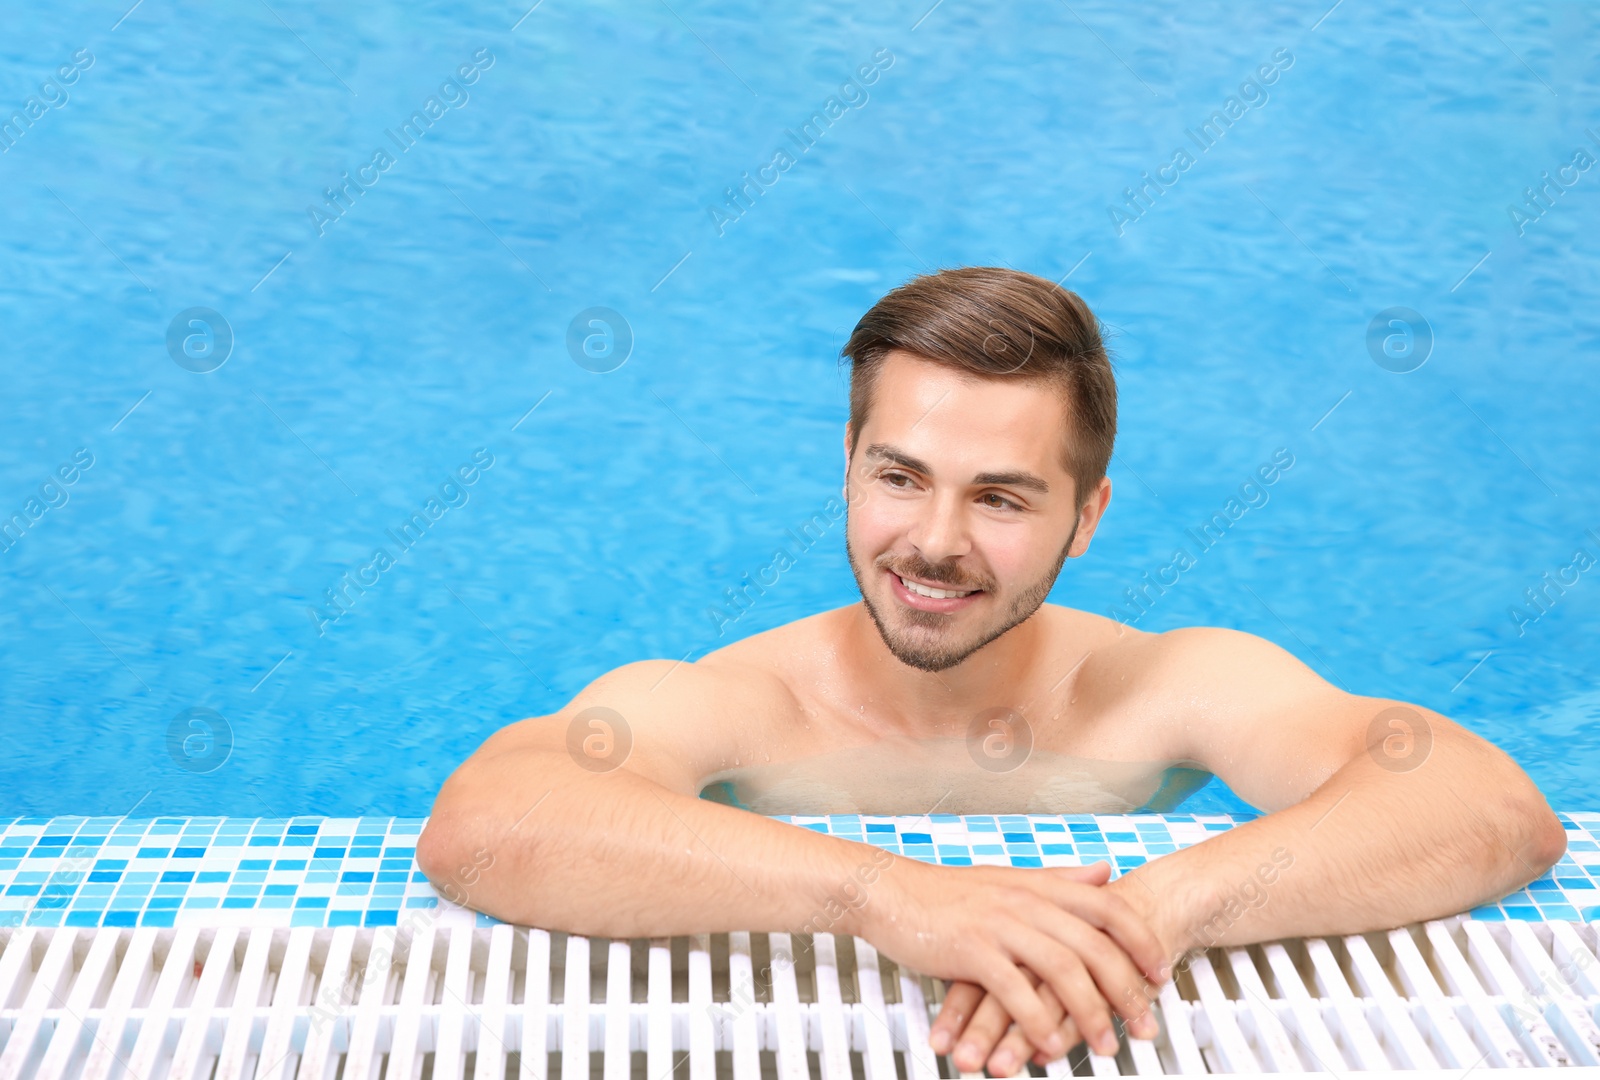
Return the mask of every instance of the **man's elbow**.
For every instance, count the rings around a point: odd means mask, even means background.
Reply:
[[[438,892],[450,880],[460,849],[459,832],[448,813],[443,811],[436,805],[417,841],[415,856],[417,866]]]
[[[474,841],[474,834],[482,831],[465,827],[447,813],[440,813],[437,808],[417,840],[416,862],[441,899],[449,903],[504,917],[497,907],[496,895],[503,897],[488,873],[496,861],[494,853],[478,839]]]
[[[1509,870],[1515,877],[1519,886],[1542,876],[1563,857],[1567,849],[1567,838],[1564,824],[1530,780],[1517,793],[1506,792],[1497,802],[1497,812],[1480,824],[1492,831],[1483,836],[1486,851],[1502,866],[1509,860]]]
[[[1567,837],[1564,824],[1541,797],[1530,810],[1529,837],[1528,846],[1532,854],[1532,863],[1542,874],[1561,859],[1567,849]]]

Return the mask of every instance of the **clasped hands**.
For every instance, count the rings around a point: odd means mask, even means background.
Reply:
[[[1081,1040],[1101,1054],[1115,1054],[1118,1042],[1111,1014],[1123,1017],[1130,1037],[1154,1039],[1160,1030],[1149,1005],[1172,970],[1168,947],[1151,925],[1150,904],[1139,902],[1126,888],[1107,885],[1111,867],[1103,862],[1072,868],[937,867],[899,859],[882,881],[892,884],[883,904],[865,906],[864,935],[893,959],[913,969],[950,981],[944,1002],[930,1032],[930,1044],[936,1053],[952,1053],[957,1068],[1010,1077],[1030,1059],[1041,1065],[1058,1059]]]

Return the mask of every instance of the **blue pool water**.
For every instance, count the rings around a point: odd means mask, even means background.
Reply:
[[[1105,613],[1282,448],[1294,466],[1137,621],[1145,629],[1212,623],[1264,634],[1349,690],[1417,701],[1452,716],[1512,753],[1560,809],[1589,808],[1600,758],[1600,565],[1600,516],[1594,360],[1600,341],[1600,168],[1573,163],[1600,152],[1600,11],[1578,5],[1477,3],[1420,15],[1395,4],[1060,6],[994,10],[962,1],[783,11],[752,3],[457,5],[348,11],[280,0],[225,11],[154,3],[32,11],[0,40],[0,109],[26,118],[0,141],[0,308],[6,351],[0,413],[0,517],[24,522],[0,553],[0,702],[5,712],[0,814],[423,815],[448,771],[500,724],[558,708],[600,672],[641,657],[685,658],[856,597],[837,526],[734,623],[713,610],[839,488],[846,390],[836,353],[859,315],[908,275],[952,264],[1004,264],[1067,281],[1112,328],[1123,402],[1112,508],[1088,558],[1069,563],[1050,600]],[[569,347],[569,324],[591,307],[619,312],[632,346],[620,368]],[[723,196],[789,144],[798,160],[732,212]],[[389,534],[435,497],[437,516],[406,551]],[[324,593],[358,571],[377,581],[340,614]],[[803,154],[790,138],[837,94],[836,115]],[[196,716],[231,731],[231,747],[182,740]],[[1239,809],[1215,783],[1183,809]],[[864,65],[873,82],[840,89]]]

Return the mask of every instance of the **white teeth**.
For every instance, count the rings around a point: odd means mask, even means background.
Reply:
[[[900,581],[908,591],[925,597],[939,599],[956,598],[968,595],[977,590],[957,591],[950,591],[930,588],[899,576]]]

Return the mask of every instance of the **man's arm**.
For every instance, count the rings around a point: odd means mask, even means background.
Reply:
[[[1135,683],[1136,711],[1185,734],[1170,753],[1201,763],[1266,815],[1133,869],[1105,886],[1146,918],[1171,965],[1192,949],[1321,934],[1356,933],[1452,914],[1511,892],[1551,867],[1565,850],[1565,830],[1531,780],[1502,751],[1434,711],[1396,701],[1351,695],[1328,684],[1286,651],[1251,634],[1197,627],[1142,640],[1120,687]],[[1041,1065],[1051,1059],[1038,1040],[1012,1030],[1009,1010],[974,984],[953,986],[934,1036],[964,1045],[957,1058],[969,1069],[986,1060],[995,1075],[1009,1075],[1030,1056]],[[1039,989],[1052,1018],[1063,1016],[1063,1007],[1047,986]],[[1080,1030],[1068,1007],[1062,1030],[1071,1044]],[[1156,987],[1146,986],[1142,996],[1153,1001]]]
[[[1139,867],[1114,884],[1130,904],[1149,915],[1172,955],[1196,948],[1316,934],[1363,932],[1448,915],[1504,895],[1542,874],[1565,850],[1564,828],[1532,781],[1504,752],[1432,710],[1388,699],[1354,696],[1331,686],[1284,650],[1253,635],[1219,629],[1191,629],[1160,635],[1147,678],[1190,703],[1183,727],[1191,739],[1182,752],[1205,765],[1246,801],[1267,811],[1262,817]]]
[[[781,748],[799,713],[780,681],[758,670],[728,663],[684,665],[655,661],[627,665],[597,680],[557,715],[520,721],[493,736],[445,783],[417,847],[418,863],[443,896],[508,921],[595,936],[627,938],[738,930],[861,934],[892,959],[935,977],[968,980],[993,992],[1038,1044],[1047,1045],[1057,1023],[1022,967],[1025,962],[1074,1010],[1087,1037],[1113,1040],[1109,1002],[1134,999],[1145,977],[1159,977],[1160,943],[1131,908],[1102,888],[1104,870],[935,866],[698,798],[703,779],[760,751]]]
[[[623,666],[596,680],[559,713],[513,723],[490,738],[444,783],[417,848],[418,864],[445,897],[511,922],[596,936],[624,938],[735,930],[792,930],[808,922],[878,849],[826,836],[698,798],[700,781],[760,743],[784,717],[789,695],[781,683],[758,671],[645,660]],[[729,730],[728,717],[740,717],[744,731]]]

